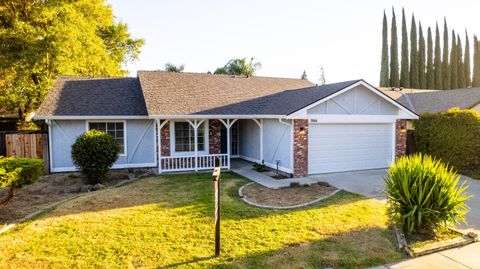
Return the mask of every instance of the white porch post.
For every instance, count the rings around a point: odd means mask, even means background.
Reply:
[[[198,169],[198,127],[206,120],[197,121],[199,120],[194,120],[193,123],[189,120],[186,121],[194,128],[194,150],[195,166],[195,170],[197,173]]]
[[[230,136],[231,132],[231,128],[233,125],[237,120],[237,119],[232,120],[228,119],[225,120],[219,119],[224,125],[226,127],[227,131],[227,168],[230,169],[231,150],[231,138]]]

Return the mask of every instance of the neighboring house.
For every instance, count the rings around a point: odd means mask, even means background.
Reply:
[[[480,88],[453,89],[451,90],[431,90],[409,89],[400,90],[398,89],[393,90],[386,88],[380,88],[383,92],[404,105],[419,115],[427,112],[432,113],[447,111],[453,107],[457,107],[461,109],[472,109],[480,113]]]
[[[230,168],[230,158],[242,158],[249,161],[259,162],[263,160],[267,166],[274,167],[298,177],[310,174],[380,168],[387,167],[397,156],[405,153],[405,120],[416,119],[417,115],[413,111],[362,80],[356,80],[316,86],[306,80],[296,79],[261,77],[245,77],[221,75],[140,71],[137,78],[94,78],[60,77],[37,112],[35,119],[45,119],[49,126],[52,172],[71,171],[75,170],[70,154],[70,149],[77,136],[92,128],[105,131],[113,135],[121,145],[122,153],[113,168],[156,167],[159,173],[177,171],[195,171],[213,168],[216,158],[220,158],[222,167]]]

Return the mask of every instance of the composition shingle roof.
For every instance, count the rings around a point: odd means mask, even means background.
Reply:
[[[273,94],[233,104],[204,111],[199,112],[196,114],[210,114],[233,115],[250,115],[254,114],[259,115],[287,115],[318,101],[349,86],[361,81],[359,80],[351,80],[353,81],[348,81],[336,83],[291,90],[287,90]]]
[[[441,90],[426,90],[406,89],[402,91],[394,91],[386,89],[382,89],[383,92],[399,102],[412,109],[418,114],[429,112],[432,113],[446,111],[453,107],[458,107],[462,109],[469,109],[471,108],[480,102],[480,88],[471,88],[467,89]]]
[[[155,71],[139,71],[138,75],[149,115],[182,115],[199,113],[261,97],[285,91],[286,90],[303,88],[315,85],[307,80],[284,78],[262,77],[250,77],[223,75],[217,75],[197,73],[179,73]]]
[[[137,78],[97,78],[87,77],[61,76],[57,80],[42,104],[35,114],[38,116],[134,116],[141,116],[148,115],[139,82]]]

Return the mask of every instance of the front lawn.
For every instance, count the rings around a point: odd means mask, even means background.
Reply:
[[[338,268],[359,268],[381,264],[400,258],[392,243],[393,235],[388,229],[384,203],[342,191],[325,201],[304,209],[278,211],[255,208],[243,203],[237,196],[237,190],[248,181],[234,174],[223,174],[222,191],[222,253],[220,258],[213,258],[213,185],[210,174],[186,174],[146,178],[122,187],[93,193],[68,202],[32,221],[20,225],[14,230],[0,236],[0,267],[19,268],[38,268],[51,267],[74,268],[99,267],[103,268],[160,267],[200,268],[211,267],[246,268],[320,268],[331,266]]]

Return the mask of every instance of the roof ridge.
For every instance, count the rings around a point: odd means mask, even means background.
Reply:
[[[208,73],[196,72],[172,72],[161,70],[137,70],[137,77],[139,73],[165,73],[178,75],[185,74],[197,75],[212,76],[218,77],[239,78],[265,78],[276,79],[299,80],[303,80],[300,78],[278,77],[272,76],[255,76],[257,75],[246,77],[248,76],[243,75],[239,75],[221,74]],[[313,82],[309,81],[309,82],[313,84]]]

